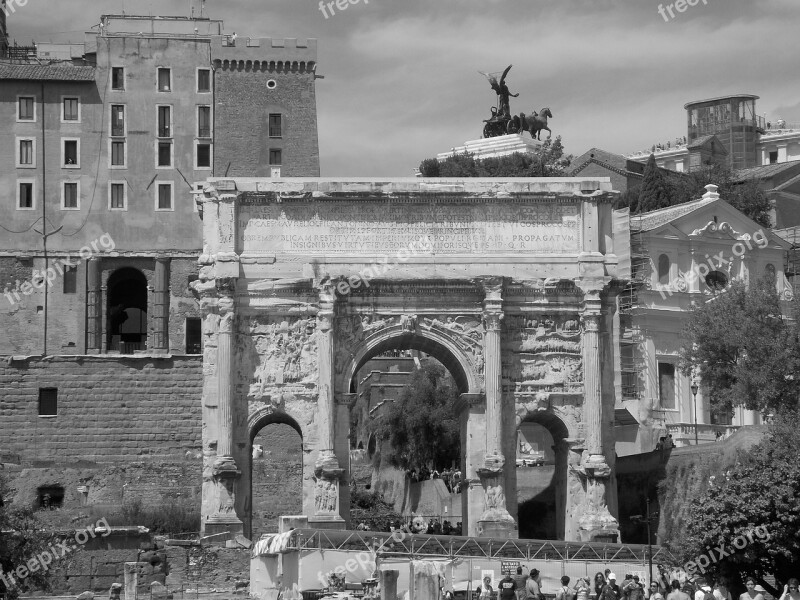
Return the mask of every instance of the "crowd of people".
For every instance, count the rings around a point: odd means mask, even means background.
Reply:
[[[734,600],[728,588],[728,581],[724,578],[714,581],[701,577],[683,582],[676,580],[668,581],[666,574],[663,570],[659,579],[644,586],[638,575],[626,574],[624,579],[618,584],[616,574],[608,569],[596,574],[592,586],[587,578],[579,578],[573,585],[570,576],[561,576],[561,585],[555,592],[555,600]],[[529,574],[524,574],[521,565],[513,576],[509,570],[497,586],[497,591],[493,588],[490,577],[485,577],[482,584],[476,590],[472,600],[544,600],[539,570],[532,568]],[[752,577],[745,580],[746,592],[738,596],[738,600],[765,600],[766,592]],[[783,592],[777,600],[799,600],[798,579],[792,577],[783,588]],[[548,589],[548,595],[553,593]]]
[[[435,479],[441,479],[450,493],[460,493],[463,481],[462,474],[460,470],[456,468],[444,468],[441,472],[435,468],[431,471],[427,466],[422,466],[419,470],[412,468],[407,471],[406,475],[412,483]]]

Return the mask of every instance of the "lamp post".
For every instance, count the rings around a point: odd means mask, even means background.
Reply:
[[[695,443],[697,446],[699,442],[698,439],[697,412],[697,403],[696,399],[698,390],[698,386],[696,382],[697,381],[693,381],[691,386],[691,390],[693,395],[694,407],[694,419],[695,439]]]

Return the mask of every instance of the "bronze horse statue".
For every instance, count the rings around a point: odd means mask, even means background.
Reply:
[[[541,131],[546,129],[549,133],[548,138],[552,136],[552,132],[548,126],[548,119],[553,117],[552,113],[548,107],[543,107],[539,113],[534,112],[533,115],[527,116],[523,113],[517,116],[513,116],[508,123],[507,128],[507,133],[520,133],[523,131],[529,131],[534,139],[540,140]]]

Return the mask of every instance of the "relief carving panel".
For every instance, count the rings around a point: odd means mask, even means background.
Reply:
[[[537,314],[535,315],[507,315],[505,322],[505,334],[504,379],[513,383],[513,391],[525,393],[557,392],[564,393],[581,393],[583,382],[581,329],[578,315],[562,314]]]
[[[250,387],[250,396],[261,397],[267,394],[269,389],[287,384],[304,385],[316,384],[318,360],[317,356],[316,319],[312,317],[281,317],[260,316],[249,319],[248,332],[253,342],[259,358]]]

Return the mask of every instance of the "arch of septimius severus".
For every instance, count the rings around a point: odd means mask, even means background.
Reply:
[[[435,357],[449,369],[461,391],[462,470],[469,483],[461,496],[464,532],[470,535],[516,537],[515,428],[530,419],[547,427],[556,443],[557,529],[564,540],[616,540],[613,430],[615,353],[615,297],[623,282],[614,245],[628,243],[624,235],[614,236],[611,204],[614,198],[608,179],[367,180],[211,178],[200,200],[205,229],[200,279],[195,285],[204,311],[203,470],[203,527],[206,534],[227,530],[250,533],[252,505],[251,458],[253,437],[268,423],[290,423],[303,439],[303,511],[312,527],[345,527],[349,512],[349,407],[355,398],[355,373],[369,358],[390,349],[418,349]]]

